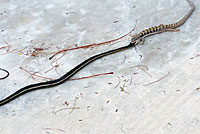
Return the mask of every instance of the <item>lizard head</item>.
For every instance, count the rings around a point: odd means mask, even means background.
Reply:
[[[139,34],[134,34],[136,35],[133,35],[131,39],[131,43],[136,43],[136,44],[140,42],[141,40],[141,38]]]

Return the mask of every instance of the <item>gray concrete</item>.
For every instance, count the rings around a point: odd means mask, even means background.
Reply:
[[[153,36],[146,39],[144,45],[137,46],[137,50],[131,49],[108,56],[96,61],[79,72],[73,78],[81,77],[101,73],[114,72],[114,74],[73,81],[69,81],[57,87],[32,92],[22,96],[4,106],[0,107],[0,132],[3,134],[22,134],[26,133],[35,134],[46,134],[44,133],[57,134],[67,133],[74,134],[100,134],[104,133],[117,134],[200,134],[200,91],[196,89],[200,87],[200,57],[194,57],[200,53],[200,7],[200,1],[193,0],[197,8],[194,13],[184,25],[179,28],[181,32],[168,32]],[[188,12],[189,8],[188,3],[184,0],[118,0],[112,1],[100,0],[96,1],[82,0],[42,0],[44,1],[37,0],[33,1],[29,0],[0,0],[0,47],[7,46],[6,41],[10,46],[10,51],[14,50],[14,52],[4,54],[7,49],[0,49],[0,67],[9,70],[10,76],[6,79],[0,81],[0,99],[2,99],[25,85],[38,82],[31,78],[29,74],[18,68],[22,65],[25,69],[35,72],[40,72],[42,76],[54,78],[60,77],[55,70],[45,73],[49,69],[52,67],[49,58],[53,54],[41,54],[34,57],[29,54],[34,51],[33,47],[43,47],[45,52],[53,52],[68,47],[73,44],[77,44],[78,46],[110,40],[121,36],[125,34],[133,28],[137,19],[137,26],[133,34],[147,28],[155,25],[172,23],[178,20]],[[92,48],[69,51],[56,63],[60,65],[57,70],[58,74],[63,74],[87,58],[98,53],[128,44],[130,40],[130,36],[112,45],[97,46]],[[75,102],[76,97],[76,109],[71,110]],[[120,88],[125,84],[124,91]],[[149,85],[144,85],[152,82],[156,82]],[[63,108],[68,108],[61,111],[57,111]],[[140,65],[140,68],[134,67]],[[1,77],[4,74],[0,72]],[[67,101],[68,105],[64,104]]]

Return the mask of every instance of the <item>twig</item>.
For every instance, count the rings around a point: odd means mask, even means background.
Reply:
[[[22,48],[24,49],[19,50],[13,49],[15,50],[10,50],[11,47],[12,46],[7,43],[9,42],[3,41],[5,42],[7,46],[4,46],[0,48],[1,49],[8,48],[5,53],[1,53],[0,55],[4,55],[9,53],[13,53],[11,52],[15,53],[19,52],[25,49],[27,47]]]
[[[133,84],[132,83],[132,76],[131,74],[131,79],[129,85]]]
[[[114,74],[113,72],[109,72],[109,73],[98,74],[90,76],[82,77],[81,78],[69,79],[69,81],[73,80],[77,80],[89,78],[103,75]]]
[[[197,88],[196,89],[196,90],[200,90],[200,87],[199,87]]]
[[[152,77],[147,71],[145,71],[148,70],[150,69],[145,65],[138,65],[139,68],[149,76]],[[144,67],[146,68],[146,70],[145,69],[141,68]]]
[[[120,63],[123,64],[124,63],[126,59],[126,55],[124,55],[124,60]]]
[[[33,79],[35,78],[33,76],[43,79],[54,80],[51,78],[49,78],[38,75],[35,74],[39,72],[32,73],[27,70],[21,66],[20,68],[19,66],[20,69],[25,71],[26,73],[30,74]]]
[[[116,41],[117,41],[125,37],[135,30],[136,24],[133,29],[130,30],[132,31],[130,31],[126,34],[118,38],[111,40],[99,43],[95,43],[83,46],[75,47],[76,48],[64,49],[57,52],[49,58],[50,60],[55,56],[60,53],[64,53],[63,52],[77,49],[83,48],[87,48],[96,46],[103,45]]]
[[[50,60],[58,54],[61,53],[68,51],[69,51],[69,47],[72,46],[71,44],[70,46],[68,46],[62,50],[60,50],[56,52],[54,52],[54,54],[48,59]],[[75,45],[76,47],[76,44],[72,44]]]
[[[146,70],[150,70],[149,69],[146,65],[137,65],[129,68],[135,68],[136,67],[143,71],[145,73],[149,76],[152,77]],[[145,71],[142,67],[145,67],[146,69]]]
[[[58,54],[60,53],[65,52],[69,50],[69,47],[73,46],[71,45],[67,46],[65,49],[61,50],[60,50],[54,54],[54,55],[49,58],[49,60],[50,60]],[[62,58],[65,54],[66,53],[64,53],[58,58],[53,60],[52,63],[57,61]],[[73,43],[73,45],[74,45],[74,44]],[[75,45],[76,47],[76,44]]]
[[[155,83],[160,81],[166,77],[171,73],[169,71],[168,74],[167,74],[159,79],[155,81],[151,82],[147,84],[142,85],[144,86],[147,86]]]
[[[50,128],[44,128],[44,130],[55,130],[63,132],[67,132],[61,129],[51,128]]]
[[[9,51],[10,47],[10,46],[5,40],[4,42],[6,43],[8,50],[7,48],[7,53]]]
[[[4,47],[0,47],[0,49],[8,48],[8,46],[2,46]]]
[[[0,48],[1,49],[7,48],[6,53],[4,53],[0,54],[0,55],[4,55],[9,53],[10,45],[5,41],[3,42],[5,42],[7,46],[4,46]]]
[[[117,77],[119,80],[118,84],[113,88],[115,89],[119,86],[120,82],[121,82],[120,77]]]
[[[74,110],[76,107],[75,108],[78,97],[75,97],[75,99],[72,110],[71,111],[69,114],[71,114]]]
[[[60,65],[56,65],[54,66],[48,70],[44,72],[47,73],[53,69],[58,67]]]
[[[32,73],[21,66],[20,68],[19,66],[20,69],[25,71],[27,73],[31,75],[31,78],[35,79],[33,76],[43,79],[54,80],[53,78],[52,78],[45,77],[35,74],[39,72]],[[87,76],[79,78],[72,79],[68,79],[68,81],[77,80],[89,78],[95,77],[103,75],[114,74],[113,72],[109,72],[109,73],[98,74],[90,76]]]
[[[200,56],[200,54],[197,54],[196,56],[189,58],[192,59],[193,59]]]
[[[126,91],[125,90],[125,86],[127,81],[125,79],[123,86],[124,87],[120,87],[121,91],[127,94],[131,94],[129,93]]]
[[[73,108],[67,107],[69,108],[63,108],[56,111],[55,110],[55,114],[56,114],[61,111],[68,109],[80,109],[80,107],[71,107]]]

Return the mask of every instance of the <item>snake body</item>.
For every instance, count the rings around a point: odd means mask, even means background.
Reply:
[[[53,87],[63,83],[64,82],[70,78],[79,71],[86,66],[96,60],[103,57],[117,52],[122,51],[129,48],[134,46],[134,43],[130,43],[129,45],[125,46],[115,49],[105,52],[98,54],[87,59],[81,63],[79,64],[68,72],[59,78],[54,80],[32,84],[26,86],[18,90],[9,96],[4,99],[0,101],[0,106],[4,105],[8,103],[18,97],[28,92],[33,91],[39,89]]]

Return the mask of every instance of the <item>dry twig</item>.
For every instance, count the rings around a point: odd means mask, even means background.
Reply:
[[[160,81],[166,77],[171,73],[169,71],[168,74],[167,74],[161,78],[155,81],[151,82],[147,84],[142,85],[144,86],[147,86],[155,83]]]

